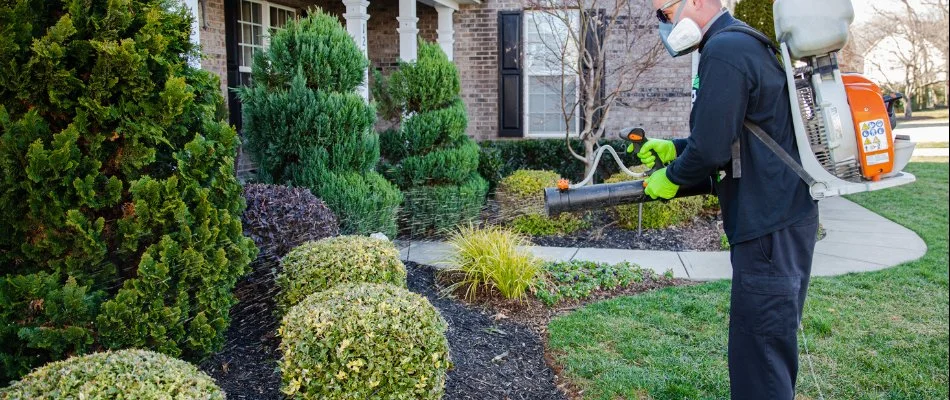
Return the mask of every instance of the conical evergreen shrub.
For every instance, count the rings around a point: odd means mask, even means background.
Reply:
[[[442,233],[462,222],[476,218],[484,202],[488,187],[487,181],[478,174],[479,146],[466,135],[467,113],[460,97],[460,81],[457,69],[437,44],[421,41],[417,62],[401,62],[399,68],[390,75],[388,82],[377,87],[385,88],[386,96],[404,116],[398,129],[387,132],[381,136],[384,161],[384,173],[404,191],[405,222],[415,231],[433,230]]]
[[[44,363],[96,350],[137,347],[195,360],[221,347],[229,321],[228,313],[235,300],[231,290],[257,252],[251,239],[242,236],[241,215],[245,205],[233,168],[238,141],[234,130],[226,124],[218,78],[187,63],[198,54],[189,39],[192,17],[180,2],[137,0],[81,1],[20,0],[0,2],[0,285],[0,377],[5,383]]]
[[[337,19],[316,9],[308,17],[290,22],[272,37],[269,49],[256,55],[252,75],[253,84],[240,90],[247,150],[258,166],[258,179],[264,182],[306,187],[325,202],[338,217],[342,234],[362,234],[382,232],[392,237],[396,230],[396,214],[402,198],[399,190],[374,171],[379,158],[379,140],[372,128],[376,120],[375,109],[354,91],[363,82],[363,71],[369,63]]]

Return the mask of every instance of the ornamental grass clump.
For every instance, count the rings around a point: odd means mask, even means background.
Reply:
[[[322,291],[343,283],[357,282],[388,283],[402,287],[406,287],[407,271],[399,256],[399,252],[391,241],[369,237],[348,235],[304,243],[291,251],[281,259],[281,270],[276,279],[278,290],[277,303],[279,310],[287,310],[311,294]]]
[[[474,299],[479,292],[496,290],[507,299],[524,299],[528,288],[532,285],[541,269],[541,262],[523,247],[530,244],[523,236],[501,227],[491,226],[479,228],[470,225],[459,227],[449,241],[454,253],[447,262],[448,266],[443,272],[452,282],[445,290],[451,292],[461,289],[469,300]]]
[[[282,392],[296,399],[348,399],[437,400],[443,395],[447,369],[452,365],[446,335],[447,323],[425,297],[391,284],[348,283],[311,295],[290,309],[283,319],[278,333],[280,337]]]
[[[212,378],[191,364],[159,353],[137,349],[127,349],[89,354],[47,364],[34,370],[6,388],[0,390],[0,400],[106,399],[144,399],[225,400],[225,393],[217,386]]]

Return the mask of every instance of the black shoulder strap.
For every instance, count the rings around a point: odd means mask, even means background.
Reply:
[[[757,125],[747,118],[743,124],[748,130],[780,158],[780,160],[796,173],[810,188],[816,183],[815,179],[806,172],[803,167],[764,131]],[[746,33],[755,38],[764,44],[774,53],[780,56],[781,52],[768,37],[759,31],[745,24],[736,24],[725,27],[715,34],[731,31]],[[737,178],[741,177],[740,144],[738,139],[732,145],[732,161],[733,177]]]
[[[767,36],[761,32],[743,23],[728,26],[715,33],[717,34],[727,32],[740,32],[745,33],[755,38],[767,46],[773,53],[780,54],[782,53]]]

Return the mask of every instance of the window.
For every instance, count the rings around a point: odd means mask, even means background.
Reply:
[[[269,44],[269,31],[273,29],[280,29],[289,20],[296,18],[296,13],[294,9],[262,1],[241,0],[237,18],[238,44],[238,73],[239,80],[238,85],[248,85],[251,80],[251,69],[253,62],[253,57],[256,52],[264,50]]]
[[[575,11],[547,10],[543,11],[525,11],[524,16],[524,111],[525,136],[540,137],[562,136],[567,132],[572,135],[577,135],[580,109],[577,105],[577,90],[579,83],[577,67],[579,63],[579,45],[570,31],[576,31],[579,24],[579,13]],[[570,121],[565,121],[566,114],[571,116]],[[572,111],[565,107],[574,107]]]

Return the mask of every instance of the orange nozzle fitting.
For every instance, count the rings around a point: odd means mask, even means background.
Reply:
[[[569,188],[570,184],[568,180],[562,178],[557,181],[557,188],[561,191],[565,191],[569,190]]]

